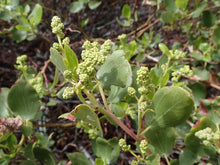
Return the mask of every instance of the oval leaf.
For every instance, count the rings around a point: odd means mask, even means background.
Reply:
[[[119,51],[115,51],[112,55],[107,58],[105,62],[101,67],[97,73],[97,78],[101,83],[104,89],[110,89],[110,86],[113,85],[122,87],[122,88],[130,86],[132,82],[132,73],[131,68],[129,62],[125,59],[123,50],[122,52],[120,49]]]
[[[63,61],[63,59],[59,52],[55,49],[54,48],[50,48],[50,55],[51,53],[50,58],[51,62],[58,68],[58,70],[62,72],[63,73],[66,69],[65,65]]]
[[[0,119],[3,117],[7,117],[9,114],[9,110],[8,112],[9,107],[8,106],[7,99],[9,91],[9,88],[0,88]]]
[[[90,162],[82,153],[78,152],[75,152],[67,155],[68,159],[72,162],[73,165],[90,165],[91,163]]]
[[[39,99],[38,95],[34,89],[25,81],[21,79],[11,88],[11,89],[8,95],[8,104],[11,110],[15,115],[19,115],[23,120],[29,120],[34,119],[40,107]]]
[[[122,14],[125,18],[130,19],[131,17],[131,9],[129,5],[127,4],[125,4],[122,9]]]
[[[33,151],[35,158],[36,158],[40,161],[44,162],[44,164],[51,165],[56,165],[55,159],[54,158],[51,152],[44,148],[39,147],[35,147],[33,150]]]
[[[187,91],[180,87],[166,87],[159,89],[154,96],[152,102],[156,115],[151,125],[154,127],[171,127],[176,126],[182,123],[188,118],[192,111],[194,106],[193,107],[194,104],[192,99]]]
[[[77,69],[78,65],[78,60],[75,53],[73,51],[69,46],[65,45],[64,50],[65,57],[66,57],[68,62],[68,66],[66,66],[68,69],[73,71]]]

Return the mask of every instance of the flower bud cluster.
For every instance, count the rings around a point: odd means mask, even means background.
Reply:
[[[120,139],[119,141],[119,145],[123,151],[127,151],[131,149],[130,148],[131,146],[126,144],[126,143],[125,139]]]
[[[189,76],[187,77],[192,77],[193,75],[193,71],[191,70],[189,65],[183,65],[185,66],[179,69],[179,70],[172,73],[172,77],[173,76],[171,80],[175,82],[179,82],[178,81],[181,76],[182,75]]]
[[[136,93],[136,90],[132,87],[128,87],[127,91],[129,96],[134,97],[135,97]]]
[[[141,67],[137,72],[137,84],[141,86],[141,87],[138,88],[138,92],[142,95],[146,95],[154,90],[155,87],[154,86],[152,83],[152,80],[151,80],[149,71],[147,67]]]
[[[126,39],[126,34],[122,34],[118,36],[118,39],[121,41]]]
[[[38,94],[43,94],[44,92],[43,83],[43,79],[42,75],[38,74],[39,75],[33,78],[28,80],[29,84],[35,89]],[[33,76],[35,76],[34,74]]]
[[[94,126],[93,125],[84,123],[84,121],[82,120],[76,124],[76,127],[79,129],[80,128],[84,129],[84,132],[89,134],[89,138],[91,139],[95,139],[98,135],[97,128]]]
[[[25,71],[26,73],[27,69],[26,61],[27,59],[27,55],[20,55],[22,56],[18,56],[16,60],[16,64],[15,67],[19,70],[23,72]]]
[[[80,63],[76,71],[79,76],[79,80],[87,87],[91,86],[92,79],[95,75],[95,68],[97,65],[101,65],[105,62],[106,56],[107,55],[111,52],[111,44],[110,40],[108,40],[104,42],[100,49],[100,45],[96,42],[85,41],[82,47],[84,48],[84,49],[81,54],[81,55],[83,62]]]
[[[183,52],[179,50],[170,50],[169,53],[170,51],[170,55],[171,59],[177,60],[181,58],[184,58],[186,56],[186,52]]]
[[[62,29],[64,29],[64,27],[63,23],[62,23],[60,18],[58,16],[54,16],[52,19],[51,25],[52,29],[52,32],[56,34],[61,38],[65,37],[64,36],[64,32],[63,34]]]
[[[142,140],[140,143],[139,148],[140,146],[140,150],[142,154],[146,154],[147,151],[146,151],[148,148],[148,142],[146,140]]]
[[[68,80],[72,80],[74,76],[73,72],[69,70],[65,70],[63,74],[64,78]]]
[[[217,143],[220,138],[220,131],[213,132],[211,128],[208,127],[204,129],[196,132],[195,135],[197,137],[202,140],[203,144],[207,146],[210,145],[215,145],[215,143]],[[216,148],[218,153],[220,153],[220,148]]]
[[[64,91],[62,96],[63,96],[64,99],[68,99],[74,94],[75,88],[73,87],[66,87]]]
[[[130,106],[132,107],[129,106],[126,111],[129,116],[133,119],[135,119],[137,115],[136,116],[136,112],[134,108],[135,107]]]

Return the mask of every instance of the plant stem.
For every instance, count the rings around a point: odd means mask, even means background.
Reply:
[[[140,136],[142,125],[142,117],[141,104],[144,98],[144,97],[142,94],[138,102],[138,130],[137,134],[139,138]]]
[[[149,126],[140,133],[140,136],[142,136],[147,132],[149,131],[152,126],[151,125]]]
[[[167,165],[170,165],[170,163],[166,154],[164,154],[165,159],[167,163]]]
[[[103,102],[108,112],[112,112],[111,111],[108,106],[107,103],[104,93],[104,92],[100,84],[97,86],[99,87],[99,91],[101,95]]]

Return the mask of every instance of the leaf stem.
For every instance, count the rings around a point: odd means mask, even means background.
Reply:
[[[167,163],[167,165],[170,165],[170,163],[166,154],[164,154],[165,159]]]
[[[140,133],[140,136],[142,136],[147,132],[149,131],[152,126],[153,125],[150,125]]]

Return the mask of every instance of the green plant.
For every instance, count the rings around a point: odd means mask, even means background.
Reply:
[[[0,4],[0,19],[8,22],[15,21],[16,25],[12,26],[8,29],[1,32],[0,34],[3,34],[12,33],[12,38],[18,42],[20,42],[26,39],[28,40],[32,40],[36,37],[37,33],[37,26],[41,21],[42,16],[43,12],[42,6],[39,4],[35,4],[31,12],[31,6],[27,4],[28,5],[22,6],[24,5],[19,5],[19,0],[14,0],[12,1],[1,1]]]

